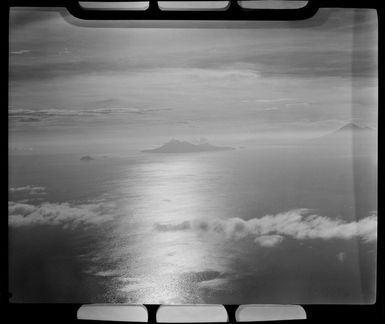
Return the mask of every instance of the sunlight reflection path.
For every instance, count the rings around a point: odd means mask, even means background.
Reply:
[[[205,194],[210,191],[210,179],[218,176],[215,170],[210,168],[210,163],[200,163],[200,156],[182,156],[172,155],[162,157],[152,157],[145,163],[138,164],[134,172],[137,176],[135,183],[127,182],[122,191],[136,197],[128,202],[126,209],[131,211],[129,219],[122,219],[118,229],[117,237],[122,237],[126,233],[132,232],[134,226],[136,230],[136,234],[142,236],[131,245],[124,243],[135,257],[130,258],[125,266],[129,268],[130,277],[137,278],[133,281],[128,278],[121,290],[136,299],[146,303],[167,303],[202,302],[195,292],[201,282],[215,280],[219,283],[223,282],[218,277],[225,269],[225,265],[212,258],[218,248],[218,241],[212,241],[206,236],[202,237],[192,231],[185,231],[165,232],[157,229],[156,224],[184,223],[182,221],[193,221],[213,212],[210,203],[213,198]]]

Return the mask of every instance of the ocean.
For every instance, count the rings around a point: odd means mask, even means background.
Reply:
[[[60,153],[10,152],[9,161],[9,274],[9,288],[13,302],[134,303],[215,303],[352,304],[371,303],[375,302],[376,264],[377,176],[376,151],[369,147],[354,150],[348,145],[333,146],[300,142],[284,145],[252,145],[229,151],[174,154],[146,153],[135,150],[113,153],[105,152],[92,154],[89,161],[81,160],[82,153]]]

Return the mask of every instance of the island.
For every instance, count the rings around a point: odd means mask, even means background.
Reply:
[[[157,148],[153,149],[142,150],[142,152],[151,153],[183,153],[204,152],[208,152],[223,151],[234,150],[234,148],[225,146],[215,146],[208,143],[194,144],[187,141],[181,141],[173,139],[168,142]]]
[[[333,132],[334,134],[339,133],[345,133],[350,132],[359,133],[363,133],[372,132],[373,130],[373,129],[367,126],[360,126],[354,123],[348,123]]]
[[[88,156],[84,156],[79,159],[82,161],[90,161],[95,159],[93,158],[91,158],[93,157],[86,155]]]
[[[355,148],[357,145],[371,147],[371,144],[375,143],[375,139],[377,135],[376,130],[370,127],[358,125],[354,123],[347,123],[334,130],[320,136],[313,138],[305,140],[308,144],[317,145],[328,146],[336,150],[335,146],[347,145],[354,142]],[[350,147],[349,145],[346,147]]]

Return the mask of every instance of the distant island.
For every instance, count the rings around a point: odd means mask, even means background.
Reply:
[[[205,152],[224,151],[231,150],[235,149],[231,147],[221,146],[215,146],[208,143],[196,144],[191,143],[187,141],[181,141],[173,139],[159,147],[154,149],[142,150],[142,152],[153,153],[182,153]]]
[[[88,156],[84,156],[79,159],[82,161],[90,161],[95,159],[93,158],[91,158],[93,157],[86,155]]]
[[[370,127],[366,126],[361,126],[351,122],[344,125],[335,130],[328,133],[320,137],[321,138],[332,138],[336,139],[340,138],[343,139],[347,136],[357,135],[357,136],[366,138],[368,136],[375,134],[375,130]]]
[[[327,145],[339,144],[354,140],[356,142],[364,143],[370,141],[371,141],[372,137],[376,135],[376,131],[372,128],[367,126],[361,126],[354,123],[350,122],[334,130],[315,138],[308,140],[309,143]]]
[[[334,133],[342,133],[351,132],[360,133],[364,132],[373,131],[373,129],[369,127],[365,126],[360,126],[354,123],[348,123],[333,132]]]

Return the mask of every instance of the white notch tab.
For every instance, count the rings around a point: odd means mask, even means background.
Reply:
[[[143,11],[149,8],[149,0],[129,2],[115,1],[92,1],[86,0],[88,1],[79,1],[80,6],[84,9],[97,10],[103,10],[110,11],[108,10],[121,11],[127,10],[132,11]]]
[[[299,9],[304,7],[308,4],[308,0],[249,0],[245,1],[239,0],[238,3],[243,9]]]
[[[305,310],[301,306],[297,305],[261,305],[251,304],[249,305],[240,305],[236,312],[235,316],[237,322],[268,321],[295,320],[301,320],[307,318]]]
[[[156,319],[158,323],[198,323],[227,322],[228,318],[226,310],[223,305],[161,305],[158,310],[156,315]]]
[[[90,304],[88,305],[82,305],[77,312],[77,319],[82,320],[92,320],[109,321],[132,322],[148,322],[148,313],[146,308],[142,305],[127,305],[123,304],[119,305],[103,304]]]

